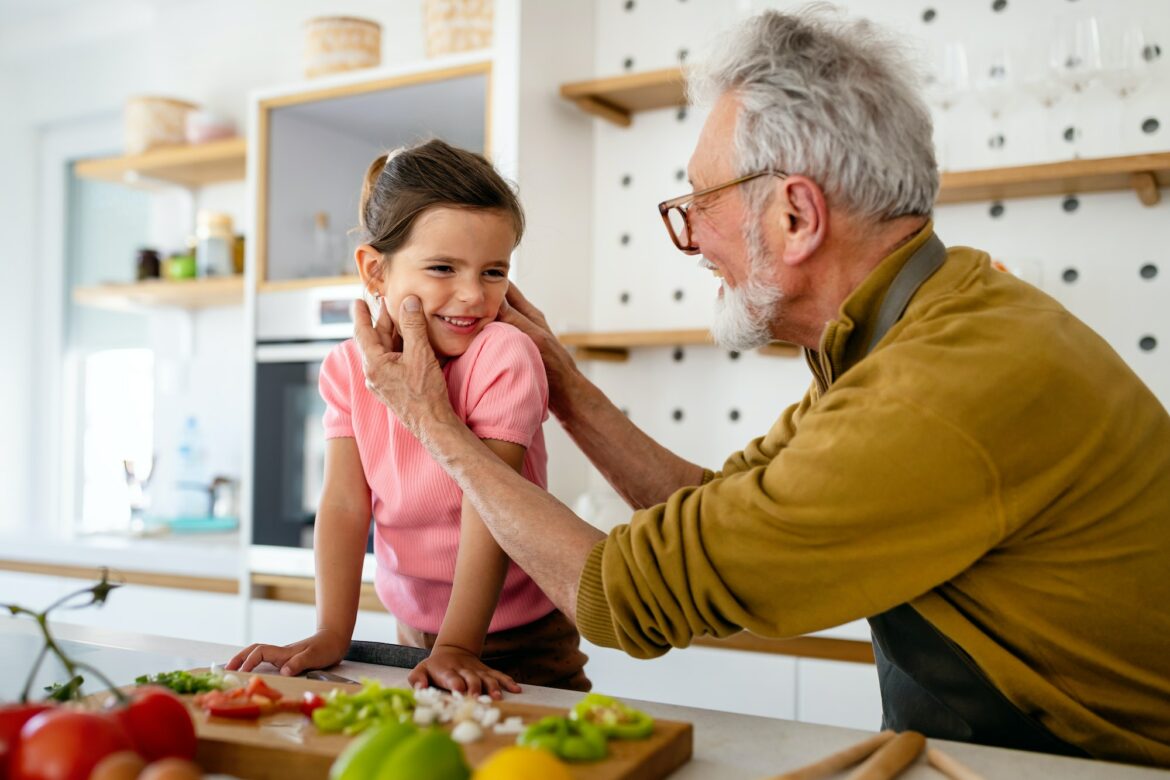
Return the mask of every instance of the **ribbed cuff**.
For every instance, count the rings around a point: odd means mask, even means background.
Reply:
[[[606,647],[619,647],[609,605],[605,595],[602,573],[602,561],[607,540],[603,539],[593,547],[587,559],[579,580],[576,606],[577,612],[577,624],[582,636],[595,645]]]

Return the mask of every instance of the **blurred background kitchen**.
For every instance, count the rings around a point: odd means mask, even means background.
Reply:
[[[705,343],[717,283],[672,247],[654,206],[687,190],[685,167],[704,115],[685,106],[680,67],[701,60],[719,32],[749,14],[788,2],[687,0],[0,0],[0,331],[0,428],[0,593],[34,607],[109,565],[128,583],[102,611],[77,612],[75,619],[108,627],[231,643],[293,641],[313,625],[311,532],[324,455],[315,372],[329,347],[350,334],[349,305],[360,289],[351,273],[358,188],[368,161],[384,149],[434,135],[487,154],[518,187],[530,221],[512,276],[577,351],[589,374],[650,434],[688,458],[716,468],[802,394],[810,375],[794,349],[779,344],[744,355]],[[1170,179],[1170,4],[1160,0],[851,0],[841,7],[899,30],[918,53],[923,88],[934,113],[943,187],[935,225],[945,242],[987,248],[1005,269],[1044,289],[1097,329],[1165,402],[1170,401],[1169,215],[1162,197]],[[702,644],[650,663],[591,647],[590,675],[600,690],[624,696],[876,729],[881,712],[865,623],[859,622],[812,637],[770,642],[746,636]],[[600,528],[624,521],[629,512],[550,421],[550,490]],[[367,584],[356,638],[392,639],[394,626]]]

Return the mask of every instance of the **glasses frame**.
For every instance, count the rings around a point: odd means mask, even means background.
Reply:
[[[689,207],[695,199],[765,176],[777,176],[781,178],[787,178],[788,174],[782,170],[768,169],[742,176],[726,182],[665,201],[658,204],[659,213],[674,244],[680,251],[693,254],[699,251],[698,245],[689,242],[685,245],[677,234],[670,220],[670,211],[677,210],[680,214],[689,240],[692,232],[688,214]]]

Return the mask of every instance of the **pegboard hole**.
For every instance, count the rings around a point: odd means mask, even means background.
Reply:
[[[622,233],[619,239],[621,246],[626,246],[630,245],[631,237],[629,233]]]
[[[740,359],[741,353],[736,350],[732,350],[728,352],[728,358],[734,361]]]
[[[681,302],[684,298],[684,289],[677,289],[673,291],[672,297],[675,302]]]
[[[988,148],[995,150],[999,150],[1004,148],[1006,144],[1006,137],[1001,133],[996,133],[988,138]]]
[[[675,171],[675,179],[680,182],[686,180],[686,172],[684,168],[680,168]]]
[[[1006,9],[1008,4],[1007,0],[993,0],[991,7],[994,12],[1001,12]]]
[[[1160,128],[1160,121],[1154,117],[1149,117],[1142,122],[1141,127],[1143,133],[1148,134],[1156,133]]]
[[[1145,352],[1150,352],[1156,349],[1157,345],[1157,339],[1153,336],[1148,335],[1142,337],[1139,342],[1139,348]]]
[[[634,10],[636,4],[635,0],[625,0],[623,7],[625,11],[629,12]]]
[[[680,63],[685,63],[689,54],[689,50],[686,48],[680,48],[677,53],[677,58]]]
[[[630,412],[628,408],[629,407],[621,407],[620,410],[623,415],[628,418],[630,416]]]
[[[676,422],[681,422],[684,417],[684,413],[681,408],[677,408],[672,411],[671,418]]]
[[[676,347],[672,354],[672,358],[675,362],[679,362],[683,361],[685,357],[685,353],[684,349],[680,347]]]
[[[1142,279],[1151,280],[1155,278],[1158,274],[1158,268],[1154,263],[1149,263],[1142,266],[1139,271],[1139,274]]]
[[[1068,196],[1062,201],[1061,208],[1067,213],[1075,213],[1079,208],[1079,199],[1074,196]]]
[[[729,418],[733,423],[739,420],[741,415],[738,409],[733,408],[729,412]]]
[[[688,113],[686,106],[679,108],[676,114],[676,120],[679,122],[683,122],[687,119]]]
[[[627,305],[630,300],[630,292],[623,291],[619,296],[619,302],[623,305]]]
[[[1142,54],[1143,60],[1150,64],[1160,58],[1162,53],[1160,45],[1155,42],[1147,44],[1143,47]]]
[[[621,179],[621,186],[628,188],[632,183],[632,175],[628,174],[624,174]]]
[[[994,202],[989,209],[989,215],[993,218],[1000,218],[1005,212],[1005,205],[1001,202]]]
[[[629,71],[633,69],[635,61],[633,57],[626,57],[623,61],[623,70]]]
[[[937,16],[937,11],[933,8],[926,8],[922,13],[922,21],[928,24],[935,20]]]
[[[1068,284],[1074,284],[1079,278],[1079,271],[1075,268],[1070,267],[1064,270],[1061,275],[1063,281]]]
[[[1071,124],[1070,126],[1066,127],[1062,133],[1062,137],[1065,142],[1074,143],[1081,137],[1081,132],[1079,128]]]

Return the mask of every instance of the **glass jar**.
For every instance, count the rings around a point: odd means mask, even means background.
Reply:
[[[197,215],[196,237],[197,241],[196,253],[200,276],[230,276],[233,272],[233,247],[235,239],[232,227],[232,220],[229,214],[205,210],[200,210]]]

